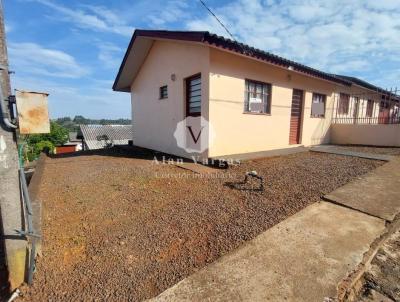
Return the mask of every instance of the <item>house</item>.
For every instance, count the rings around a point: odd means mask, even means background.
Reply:
[[[82,140],[79,135],[80,135],[80,131],[70,131],[69,134],[69,139],[67,144],[74,145],[76,145],[77,146],[76,151],[78,151],[82,150]]]
[[[133,129],[132,125],[80,125],[80,130],[81,134],[77,136],[83,140],[83,149],[88,150],[101,149],[111,147],[117,145],[128,145],[130,139],[132,141],[133,133]]]
[[[79,137],[78,139],[78,132],[69,132],[68,141],[68,142],[63,145],[55,147],[55,153],[57,154],[70,153],[82,150],[82,141]]]
[[[189,117],[201,117],[210,124],[204,128],[204,122],[199,122],[199,131],[205,129],[206,133],[192,131],[190,135],[194,141],[199,140],[208,147],[197,152],[206,158],[218,158],[241,154],[253,154],[264,151],[330,143],[333,139],[334,125],[339,124],[399,124],[399,96],[394,92],[387,91],[364,81],[351,77],[330,74],[208,32],[143,30],[135,30],[113,85],[114,91],[131,92],[132,120],[135,128],[134,139],[135,145],[185,157],[189,157],[194,153],[191,148],[183,148],[176,137],[180,123]],[[380,128],[376,135],[384,131],[392,133],[394,138],[381,144],[400,144],[396,136],[399,131],[398,125],[394,127]],[[366,130],[366,140],[371,144],[375,143]],[[187,133],[185,140],[189,141]]]

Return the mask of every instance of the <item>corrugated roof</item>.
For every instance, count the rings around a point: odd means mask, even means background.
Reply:
[[[106,147],[110,143],[114,145],[127,145],[129,140],[133,140],[133,129],[132,125],[80,125],[81,131],[86,144],[89,150],[96,149],[101,149]],[[107,140],[103,139],[107,137]]]
[[[134,72],[129,69],[124,70],[128,60],[132,60],[132,55],[138,57],[140,56],[136,53],[131,55],[131,50],[135,42],[139,37],[159,39],[167,39],[202,43],[214,46],[226,50],[231,51],[250,57],[262,60],[269,63],[285,68],[303,73],[307,75],[320,78],[347,86],[351,86],[352,82],[332,74],[324,72],[270,53],[239,42],[235,41],[210,33],[207,31],[176,31],[154,30],[135,30],[124,57],[113,85],[113,89],[119,91],[130,91],[129,86],[125,87],[126,83],[123,84],[119,83],[122,72]],[[145,60],[145,56],[141,56],[141,59]]]
[[[73,142],[80,141],[80,139],[78,137],[78,132],[72,131],[70,131],[69,134],[69,142]]]
[[[336,76],[344,79],[362,87],[372,90],[376,91],[377,93],[381,93],[388,96],[390,95],[391,97],[392,98],[398,101],[400,100],[400,96],[397,94],[393,94],[396,93],[397,93],[397,91],[393,92],[374,85],[358,78],[349,76],[341,75],[334,75]]]

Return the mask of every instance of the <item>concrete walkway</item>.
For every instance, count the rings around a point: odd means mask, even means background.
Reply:
[[[231,253],[222,257],[215,262],[180,282],[153,299],[153,301],[283,301],[323,301],[324,297],[335,296],[338,282],[362,260],[362,255],[368,250],[370,245],[385,229],[385,224],[383,220],[327,202],[319,202],[310,206],[284,221],[268,230]]]
[[[381,166],[364,176],[343,186],[323,197],[326,199],[333,202],[389,221],[393,221],[396,214],[400,212],[400,157],[394,157],[391,161]]]
[[[348,150],[344,150],[333,145],[323,145],[319,146],[315,146],[310,148],[310,151],[313,152],[327,153],[341,155],[357,157],[376,160],[389,161],[391,160],[395,157],[390,155],[372,153],[358,152]]]

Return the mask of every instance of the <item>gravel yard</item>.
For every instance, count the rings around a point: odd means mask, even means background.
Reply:
[[[343,156],[306,152],[287,156],[249,161],[225,170],[217,170],[219,177],[202,177],[172,165],[155,164],[151,157],[129,157],[112,153],[85,155],[47,160],[39,195],[43,203],[43,256],[38,262],[38,268],[32,288],[23,288],[23,301],[135,301],[153,297],[217,258],[310,204],[319,200],[320,196],[379,166],[382,162]],[[257,187],[257,181],[244,185],[238,183],[243,180],[245,171],[255,170],[266,179],[264,192],[251,189]]]

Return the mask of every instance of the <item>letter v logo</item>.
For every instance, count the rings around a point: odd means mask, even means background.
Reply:
[[[193,126],[187,126],[187,127],[189,130],[191,136],[194,142],[197,143],[200,137],[202,131],[204,127],[204,126],[201,128],[196,138],[193,132],[192,127]]]

